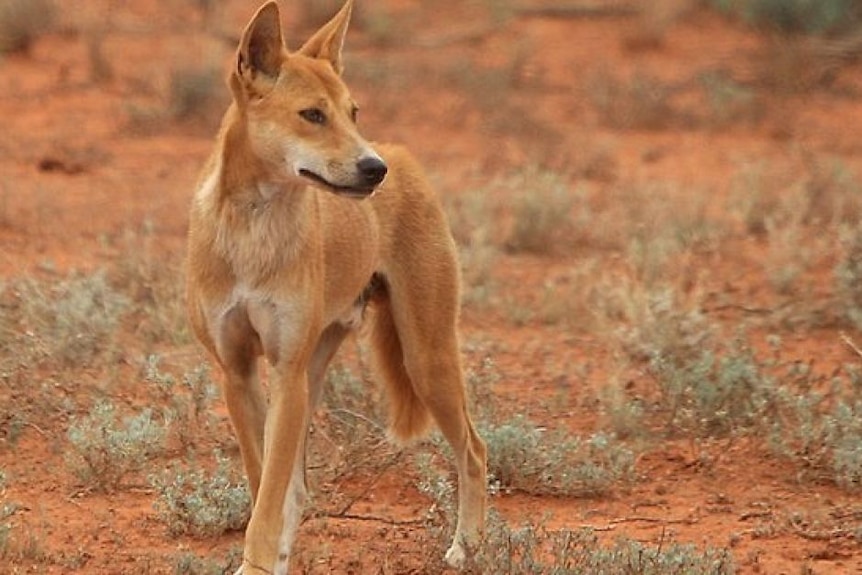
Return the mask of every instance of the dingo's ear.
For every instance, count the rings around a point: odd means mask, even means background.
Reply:
[[[353,0],[347,0],[339,12],[326,24],[321,28],[299,49],[298,53],[314,58],[323,59],[329,61],[336,73],[341,74],[343,70],[342,57],[342,49],[352,10]]]
[[[257,12],[248,25],[244,32],[238,48],[236,75],[248,85],[262,75],[271,81],[275,80],[279,75],[283,50],[283,41],[278,7],[275,1],[270,1],[263,5]]]

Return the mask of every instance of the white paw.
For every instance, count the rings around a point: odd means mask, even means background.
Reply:
[[[466,552],[463,545],[459,539],[456,539],[448,550],[445,555],[445,562],[451,567],[455,569],[459,569],[464,566],[466,559]]]

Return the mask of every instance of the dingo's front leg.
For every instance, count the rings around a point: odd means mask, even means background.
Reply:
[[[261,569],[272,574],[286,575],[292,545],[300,520],[305,497],[304,456],[305,440],[309,418],[309,398],[308,371],[317,337],[320,332],[316,302],[308,302],[299,296],[283,294],[277,297],[252,297],[248,306],[249,319],[259,337],[260,346],[272,369],[270,379],[270,397],[263,438],[263,457],[260,485],[246,532],[244,563],[249,569]],[[299,286],[292,286],[291,294],[305,293]]]
[[[286,575],[293,541],[300,521],[306,494],[302,464],[308,417],[308,387],[305,365],[294,365],[279,368],[277,380],[273,382],[269,410],[266,423],[263,466],[260,488],[246,533],[244,564],[252,573],[254,569],[278,575]]]
[[[264,426],[266,414],[266,399],[258,377],[258,339],[251,324],[244,306],[236,306],[227,312],[219,323],[218,356],[224,372],[223,394],[233,428],[239,444],[253,502],[257,500],[262,470],[264,433]]]

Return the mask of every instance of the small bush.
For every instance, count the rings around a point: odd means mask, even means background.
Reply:
[[[727,74],[723,72],[709,72],[700,76],[699,80],[703,92],[709,105],[709,113],[705,120],[706,125],[715,128],[725,127],[738,123],[752,124],[761,119],[765,110],[765,104],[759,100],[756,94],[753,90],[734,80]]]
[[[28,279],[11,284],[6,288],[7,304],[0,309],[0,326],[3,332],[0,344],[9,355],[8,360],[22,364],[32,361],[48,361],[66,365],[87,365],[111,346],[111,341],[123,312],[127,309],[128,300],[109,284],[103,271],[88,275],[72,276],[58,283],[48,284]]]
[[[845,242],[844,256],[835,268],[836,288],[836,300],[839,311],[857,330],[862,330],[862,225],[851,232]]]
[[[202,469],[176,467],[171,471],[150,477],[150,482],[159,495],[155,505],[160,519],[166,524],[171,535],[189,534],[197,536],[216,536],[229,531],[242,529],[248,521],[251,507],[251,498],[247,487],[230,459],[216,452],[217,467],[213,475]]]
[[[383,424],[380,402],[376,401],[373,386],[369,385],[343,366],[333,366],[328,373],[322,400],[323,425],[319,435],[326,439],[328,445],[317,443],[313,452],[314,459],[321,457],[326,460],[324,467],[334,478],[357,471],[357,461],[366,469],[373,469],[390,464],[392,452],[386,437],[386,429]]]
[[[594,496],[609,492],[616,485],[622,481],[631,481],[634,476],[634,453],[618,442],[614,436],[598,433],[586,438],[570,435],[560,431],[549,431],[535,426],[520,415],[505,423],[480,425],[480,435],[485,439],[488,449],[488,471],[502,489],[511,489],[537,494],[560,496]]]
[[[53,2],[49,0],[0,0],[0,53],[18,52],[27,50],[36,37],[50,30],[54,23],[55,17],[55,8]]]
[[[218,389],[211,381],[207,365],[203,364],[183,374],[179,381],[172,375],[161,371],[159,365],[160,359],[156,355],[147,357],[144,368],[146,381],[153,386],[154,395],[170,431],[177,439],[183,448],[190,449],[201,436],[206,435],[215,427],[211,409],[213,402],[218,396]]]
[[[100,400],[86,417],[73,420],[67,434],[70,446],[66,459],[71,472],[84,484],[97,491],[114,491],[128,474],[141,470],[149,460],[163,451],[165,427],[152,420],[152,411],[148,409],[136,416],[123,418],[122,424],[114,404]]]
[[[774,452],[802,464],[806,473],[820,479],[829,480],[847,491],[859,491],[862,487],[862,388],[857,384],[846,389],[836,380],[828,393],[811,392],[795,394],[783,389],[779,393],[781,417],[773,417],[770,421],[769,443]]]
[[[0,507],[0,560],[5,560],[13,565],[22,560],[32,563],[48,563],[49,559],[43,547],[43,543],[40,534],[35,533],[30,529],[19,524],[15,525],[12,520],[15,513],[21,509],[20,505],[14,502],[5,501]],[[0,496],[4,496],[5,480],[2,471],[0,471]]]
[[[493,196],[493,191],[483,188],[466,191],[456,196],[451,195],[447,196],[445,205],[451,232],[458,245],[463,290],[462,299],[464,303],[480,306],[487,304],[494,290],[494,280],[492,274],[499,255],[495,240],[497,221],[497,207],[488,199]]]
[[[560,237],[571,221],[571,211],[574,204],[574,198],[567,183],[560,175],[552,172],[531,169],[519,174],[511,183],[514,189],[519,190],[513,212],[514,222],[506,242],[507,248],[516,252],[546,253],[553,252]]]
[[[651,361],[657,358],[671,358],[675,361],[687,362],[700,355],[701,351],[713,345],[715,327],[708,321],[695,302],[686,302],[680,291],[664,285],[649,289],[645,289],[631,280],[627,282],[617,282],[617,286],[602,295],[609,300],[600,306],[621,317],[628,325],[617,330],[616,335],[625,352],[633,359]]]
[[[441,572],[444,568],[442,560],[453,535],[457,516],[456,489],[454,484],[447,473],[442,472],[436,461],[433,454],[425,452],[415,455],[414,464],[417,474],[417,489],[430,500],[431,504],[424,517],[424,533],[428,540],[428,545],[424,547],[427,572]]]
[[[732,348],[722,355],[713,350],[707,349],[687,360],[661,355],[654,357],[650,363],[650,371],[657,379],[661,394],[659,403],[666,418],[666,430],[673,432],[691,433],[701,436],[721,436],[742,428],[753,428],[774,396],[775,389],[770,379],[766,377],[751,351],[737,341]]]
[[[486,357],[479,367],[467,371],[467,385],[479,434],[485,440],[488,451],[488,472],[494,483],[494,489],[518,490],[530,493],[563,496],[591,496],[608,492],[617,484],[634,480],[634,453],[611,435],[600,433],[584,438],[558,430],[550,430],[537,426],[521,415],[504,417],[493,390],[500,378],[491,359]],[[428,485],[435,485],[435,479],[424,481]],[[437,438],[437,443],[443,445],[442,439]]]
[[[242,548],[235,545],[230,548],[224,559],[219,559],[201,558],[191,552],[184,552],[180,553],[174,558],[173,565],[173,575],[228,575],[236,572],[242,563]]]
[[[147,342],[155,344],[170,343],[176,345],[189,343],[191,338],[185,305],[184,281],[182,266],[178,257],[166,257],[152,246],[153,231],[148,229],[142,234],[128,232],[118,246],[128,255],[114,265],[110,271],[111,283],[129,298],[129,315],[134,323],[136,335]]]
[[[620,575],[721,575],[735,573],[735,566],[731,553],[726,549],[708,548],[702,551],[691,545],[672,543],[652,547],[630,539],[620,538],[611,545],[603,545],[590,529],[569,530],[571,529],[549,530],[541,526],[527,525],[512,530],[498,515],[491,513],[489,519],[485,540],[471,561],[470,572],[480,573],[553,575],[558,573]]]

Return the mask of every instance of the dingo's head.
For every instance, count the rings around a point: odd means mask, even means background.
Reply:
[[[341,53],[353,2],[348,0],[343,8],[296,52],[289,53],[283,43],[279,11],[276,3],[272,0],[261,7],[246,28],[239,45],[235,68],[231,74],[230,83],[239,116],[253,151],[273,178],[289,181],[300,179],[336,193],[354,197],[369,196],[383,180],[388,167],[358,131],[356,124],[357,107],[341,77],[343,67]]]

